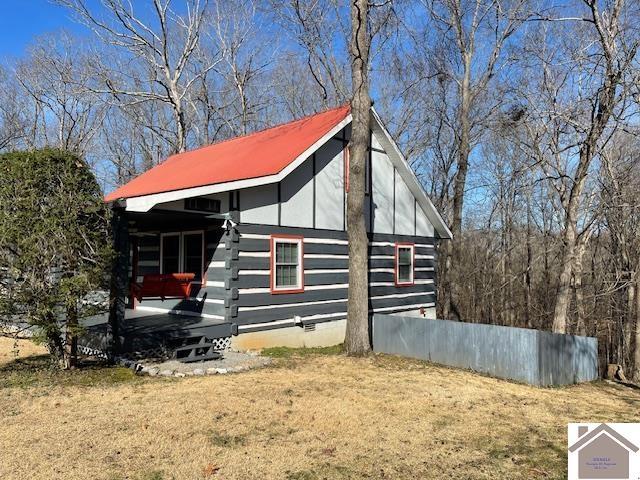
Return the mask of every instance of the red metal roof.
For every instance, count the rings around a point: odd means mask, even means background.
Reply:
[[[172,156],[157,166],[138,176],[105,197],[106,202],[120,199],[248,179],[278,174],[304,152],[350,114],[349,104],[343,106],[251,134],[235,138]]]

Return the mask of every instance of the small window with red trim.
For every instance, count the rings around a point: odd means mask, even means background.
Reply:
[[[415,248],[414,244],[404,243],[397,243],[395,250],[395,284],[398,286],[406,286],[414,284],[414,268]]]
[[[303,249],[303,237],[293,236],[271,236],[271,293],[299,293],[304,291]]]

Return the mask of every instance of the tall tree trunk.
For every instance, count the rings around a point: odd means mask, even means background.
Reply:
[[[565,207],[565,228],[562,235],[563,247],[560,266],[560,274],[553,320],[553,331],[557,333],[566,333],[567,315],[570,293],[570,284],[576,246],[576,235],[580,198],[582,194],[589,168],[594,157],[598,152],[598,143],[608,124],[618,100],[617,90],[624,77],[624,70],[629,68],[631,61],[635,56],[638,45],[633,45],[622,58],[618,56],[619,50],[617,43],[621,25],[619,16],[623,9],[625,0],[616,0],[609,12],[599,13],[599,2],[586,2],[590,9],[592,22],[598,34],[599,48],[605,68],[602,84],[593,98],[595,106],[592,113],[586,136],[580,145],[578,163]]]
[[[174,116],[176,123],[176,143],[175,145],[176,153],[181,153],[185,151],[187,146],[186,142],[187,132],[186,123],[184,113],[182,109],[182,105],[179,100],[175,100],[173,106]]]
[[[570,287],[576,247],[578,214],[580,201],[590,165],[596,153],[598,141],[602,135],[612,113],[615,103],[617,81],[613,74],[609,74],[605,81],[599,96],[598,110],[592,121],[591,127],[580,149],[578,163],[565,209],[565,228],[562,234],[563,247],[560,265],[560,274],[554,310],[553,325],[553,333],[566,333],[568,311],[570,299]]]
[[[347,227],[349,247],[349,278],[347,324],[345,348],[348,355],[366,355],[370,350],[368,299],[368,243],[364,212],[365,186],[365,166],[367,157],[370,132],[370,115],[371,101],[369,91],[368,70],[370,39],[368,29],[368,0],[351,0],[351,40],[350,47],[352,72],[353,98],[351,103],[352,117],[352,132],[349,150],[349,190],[347,196]]]
[[[628,372],[633,368],[634,356],[634,349],[633,351],[634,339],[633,315],[631,310],[626,310],[626,305],[625,307],[626,311],[624,315],[620,315],[620,321],[622,325],[621,331],[623,336],[623,357],[618,361],[622,365],[625,371]],[[625,293],[630,306],[633,304],[635,295],[633,285],[630,285]]]
[[[574,287],[576,307],[576,333],[579,335],[586,335],[586,328],[585,323],[587,318],[584,297],[582,278],[583,278],[583,259],[587,242],[580,242],[576,252],[573,276],[574,276]]]
[[[447,255],[445,277],[444,281],[448,288],[447,294],[449,301],[447,308],[449,315],[454,314],[457,318],[456,298],[455,294],[452,268],[458,268],[461,259],[462,241],[461,237],[463,208],[469,157],[471,148],[470,143],[471,124],[470,120],[471,108],[471,52],[462,52],[464,64],[464,74],[459,89],[459,93],[461,101],[458,117],[459,129],[457,171],[455,177],[453,199],[451,231],[453,235],[451,243],[451,248],[446,250]]]
[[[531,299],[532,281],[531,274],[533,265],[533,259],[531,239],[532,239],[531,224],[531,207],[530,196],[528,196],[527,207],[527,217],[526,240],[526,266],[524,274],[525,294],[524,296],[525,300],[525,319],[527,328],[533,328],[533,325],[531,311]]]
[[[500,256],[499,263],[499,269],[500,279],[499,281],[503,283],[502,288],[499,289],[498,293],[500,309],[499,314],[499,324],[508,325],[508,308],[507,304],[509,300],[508,285],[506,282],[508,277],[506,251],[507,253],[507,235],[505,222],[506,220],[505,205],[501,209],[501,219],[502,227],[500,230],[500,243],[499,252]]]
[[[439,281],[438,294],[438,303],[437,307],[438,313],[438,317],[444,319],[449,319],[451,315],[451,311],[452,295],[451,296],[452,283],[451,279],[452,273],[451,269],[452,249],[452,241],[443,241],[445,242],[440,242],[438,260],[438,277]]]
[[[578,206],[578,199],[579,195],[577,195],[574,202],[571,201],[566,214],[566,225],[562,236],[563,246],[560,264],[560,273],[557,294],[555,303],[552,330],[556,333],[566,333],[567,327],[567,317],[570,301],[571,280],[573,271],[574,259],[576,244],[576,229]],[[577,187],[574,187],[572,194],[573,195]]]

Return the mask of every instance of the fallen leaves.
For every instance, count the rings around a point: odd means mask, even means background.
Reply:
[[[203,469],[202,473],[205,478],[209,478],[212,477],[220,470],[220,466],[217,465],[213,463],[208,463]]]

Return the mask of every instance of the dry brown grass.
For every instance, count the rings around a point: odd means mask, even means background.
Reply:
[[[361,478],[384,479],[503,479],[565,478],[567,421],[639,421],[640,394],[636,391],[601,383],[558,389],[539,389],[460,371],[392,357],[354,359],[336,355],[281,359],[273,367],[235,375],[179,379],[146,378],[142,381],[96,386],[55,386],[8,387],[0,390],[0,479],[254,479],[284,479],[295,480]]]
[[[43,346],[37,345],[28,340],[19,340],[15,341],[9,338],[4,337],[0,337],[0,366],[4,365],[15,360],[18,358],[24,358],[36,355],[42,355],[47,353],[45,348]]]

